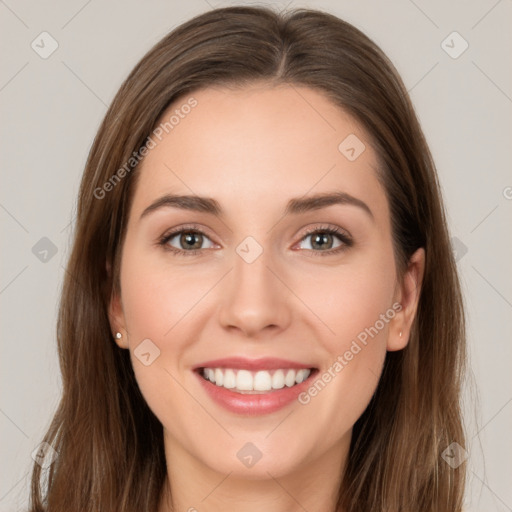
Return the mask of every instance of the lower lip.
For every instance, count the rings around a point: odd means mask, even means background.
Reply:
[[[195,372],[205,390],[214,401],[226,409],[234,413],[253,416],[267,414],[277,411],[285,407],[297,399],[298,395],[306,389],[310,384],[311,378],[318,372],[312,369],[311,373],[306,380],[299,384],[266,393],[254,394],[242,394],[214,384],[204,378],[197,372]]]

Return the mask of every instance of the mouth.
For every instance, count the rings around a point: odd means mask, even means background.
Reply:
[[[290,368],[281,368],[269,370],[263,370],[253,371],[246,369],[215,367],[204,367],[196,370],[202,378],[209,382],[218,386],[236,393],[245,394],[265,394],[287,388],[291,388],[307,380],[316,370],[316,368],[302,368],[298,369]]]
[[[228,358],[220,360],[205,362],[197,366],[193,370],[207,396],[216,404],[231,412],[248,416],[267,414],[281,409],[294,402],[297,398],[311,383],[315,376],[319,372],[318,368],[301,363],[272,358],[266,358],[255,360],[240,358]]]

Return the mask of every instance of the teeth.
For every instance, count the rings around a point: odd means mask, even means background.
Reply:
[[[268,371],[258,371],[254,377],[253,382],[253,389],[256,391],[267,391],[272,389],[272,378]]]
[[[221,369],[217,368],[214,372],[215,382],[217,386],[222,386],[223,384],[223,373]]]
[[[307,370],[302,369],[298,371],[296,377],[296,383],[300,383],[304,381],[309,375],[309,371]]]
[[[294,385],[295,383],[296,373],[295,371],[290,369],[289,371],[288,369],[285,379],[285,385],[288,387],[290,387]]]
[[[271,386],[274,389],[280,389],[284,387],[285,383],[285,379],[283,370],[277,370],[272,377]]]
[[[247,391],[253,390],[253,379],[252,375],[249,371],[245,370],[238,370],[236,377],[236,388],[240,390]]]
[[[234,371],[230,369],[226,369],[224,374],[224,378],[223,387],[228,388],[226,389],[231,389],[236,387],[236,375]]]
[[[262,392],[281,389],[285,387],[291,387],[302,382],[308,378],[311,372],[309,369],[280,369],[268,371],[261,370],[256,372],[242,369],[238,370],[234,369],[216,368],[203,368],[203,377],[218,386],[226,388],[238,392]]]

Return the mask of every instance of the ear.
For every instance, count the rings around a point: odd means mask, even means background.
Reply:
[[[117,290],[116,292],[114,285],[111,295],[108,307],[108,314],[114,340],[120,348],[129,349],[127,331],[125,325],[125,321],[120,294]],[[107,271],[110,276],[111,270],[110,265],[107,262]],[[117,338],[117,333],[121,333],[121,338]]]
[[[393,307],[397,312],[390,324],[387,346],[387,351],[396,351],[405,348],[409,340],[412,326],[416,313],[419,301],[425,266],[425,252],[423,248],[419,248],[410,258],[406,271],[396,289],[394,305],[400,304],[401,308]]]

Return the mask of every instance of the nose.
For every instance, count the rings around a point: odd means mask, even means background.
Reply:
[[[286,280],[273,263],[265,250],[255,261],[249,263],[237,254],[234,255],[234,268],[228,275],[222,291],[222,300],[220,312],[220,321],[223,327],[230,330],[238,330],[248,337],[259,337],[265,332],[278,332],[287,328],[291,321],[290,298],[290,292],[284,283]]]

